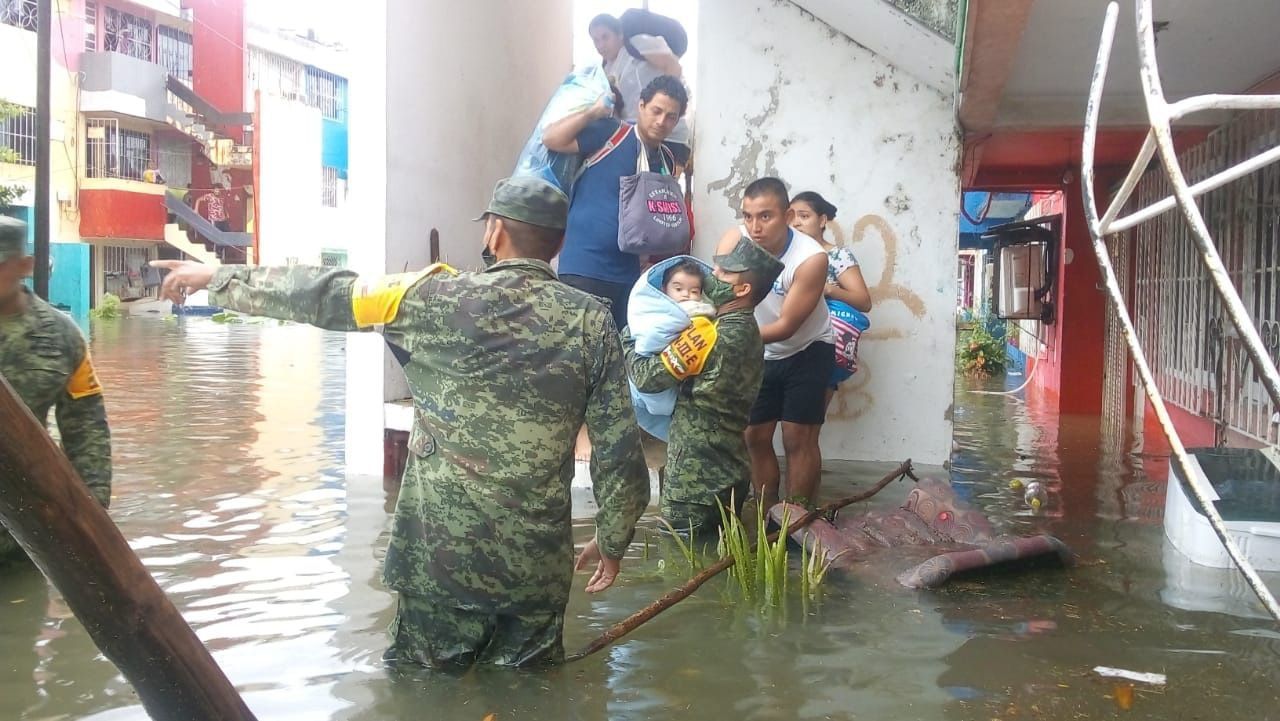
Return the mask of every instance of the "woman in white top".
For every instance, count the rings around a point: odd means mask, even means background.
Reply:
[[[655,78],[664,75],[682,78],[681,62],[661,36],[635,35],[630,39],[632,46],[644,58],[637,58],[627,49],[621,21],[608,13],[594,16],[589,25],[589,33],[598,52],[601,56],[604,70],[621,98],[619,118],[634,125],[638,118],[638,107],[642,91]],[[675,176],[680,176],[689,159],[690,133],[686,118],[682,118],[665,142],[676,156]]]
[[[842,302],[863,313],[871,311],[872,299],[856,257],[850,248],[836,245],[826,238],[826,225],[836,217],[837,208],[815,191],[805,191],[794,195],[790,205],[793,215],[792,227],[819,241],[828,254],[828,280],[824,293],[827,299]],[[827,404],[834,395],[837,384],[833,383],[827,390]]]

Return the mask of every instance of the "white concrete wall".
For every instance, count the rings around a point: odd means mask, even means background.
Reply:
[[[572,63],[572,0],[479,0],[451,5],[443,20],[436,4],[407,0],[389,0],[385,3],[367,3],[352,19],[359,25],[351,51],[350,122],[351,192],[349,198],[349,266],[365,275],[418,269],[429,263],[429,231],[439,229],[443,258],[462,268],[479,267],[482,229],[470,220],[482,210],[496,181],[512,172],[519,152],[547,100]],[[347,464],[352,473],[381,473],[382,400],[408,397],[402,375],[376,338],[353,338],[348,345],[348,419]]]
[[[266,265],[282,265],[291,262],[312,265],[320,264],[320,249],[330,247],[334,238],[341,238],[343,228],[321,222],[322,198],[321,167],[321,111],[295,102],[264,96],[260,108],[260,146],[258,194],[259,263]]]
[[[695,210],[698,231],[695,252],[708,258],[717,236],[735,223],[743,188],[757,176],[778,175],[795,191],[818,190],[840,208],[834,238],[854,248],[873,296],[872,327],[860,345],[861,369],[834,400],[821,440],[826,458],[897,461],[909,457],[923,464],[943,463],[950,455],[958,205],[957,138],[951,97],[932,88],[790,2],[766,0],[702,0],[699,12],[698,114],[695,125]]]

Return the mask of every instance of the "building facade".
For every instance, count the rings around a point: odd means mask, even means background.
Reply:
[[[153,297],[157,278],[145,269],[149,259],[190,257],[210,263],[255,261],[301,237],[320,248],[316,235],[293,233],[283,217],[323,218],[321,227],[337,228],[346,175],[346,78],[336,73],[338,52],[332,50],[319,65],[313,59],[324,46],[305,36],[271,55],[300,66],[300,93],[286,98],[256,72],[267,52],[249,38],[274,34],[246,25],[243,0],[72,0],[59,4],[53,21],[51,295],[54,302],[80,316],[107,292],[127,301]],[[0,170],[0,187],[11,187],[5,213],[29,220],[33,216],[35,74],[7,72],[0,81]],[[8,68],[35,67],[35,0],[0,0],[0,61]],[[261,119],[272,120],[277,112],[289,133],[277,132],[268,144],[259,129]],[[293,247],[288,257],[318,263],[322,258]],[[263,219],[276,223],[272,232],[262,233]],[[299,196],[302,185],[312,188],[309,198]]]

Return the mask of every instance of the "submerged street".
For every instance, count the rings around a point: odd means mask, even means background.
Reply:
[[[1018,397],[969,393],[1021,385],[1021,376],[979,382],[959,378],[954,414],[956,446],[950,470],[918,468],[918,473],[949,473],[958,494],[981,508],[1003,532],[1054,534],[1080,555],[1078,567],[966,578],[933,592],[912,592],[893,581],[911,558],[891,551],[872,557],[865,572],[829,576],[816,601],[803,603],[796,583],[785,607],[764,615],[737,602],[727,578],[714,579],[698,593],[597,656],[548,671],[510,672],[479,668],[460,676],[387,670],[380,662],[395,601],[378,580],[395,485],[344,473],[345,336],[301,326],[154,317],[93,322],[92,348],[106,394],[116,449],[112,518],[257,714],[264,719],[498,719],[1054,719],[1106,717],[1127,706],[1133,718],[1269,718],[1280,714],[1280,636],[1234,573],[1188,566],[1162,538],[1164,458],[1132,453],[1133,439],[1101,437],[1097,418],[1062,418],[1027,407]],[[146,719],[132,691],[36,570],[19,567],[0,578],[0,719]],[[565,646],[570,652],[685,579],[665,563],[648,515],[615,587],[588,599],[578,575],[566,619]],[[822,490],[824,500],[857,492],[896,464],[827,463]],[[1095,665],[1167,674],[1166,686],[1129,685],[1094,675]],[[1050,490],[1046,507],[1035,514],[1009,483],[1039,480]],[[871,505],[890,509],[903,501],[907,485],[886,488]],[[591,534],[588,521],[575,529],[580,544]]]

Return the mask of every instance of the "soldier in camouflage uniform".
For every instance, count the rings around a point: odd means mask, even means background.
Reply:
[[[743,433],[761,382],[763,370],[763,344],[753,313],[756,305],[769,291],[783,267],[782,262],[745,236],[728,254],[715,257],[714,275],[704,280],[703,297],[718,306],[714,323],[696,322],[662,353],[645,357],[636,353],[629,333],[623,337],[631,378],[641,392],[658,392],[675,386],[679,389],[670,429],[666,471],[661,496],[661,515],[679,532],[694,535],[715,529],[720,523],[718,503],[736,513],[751,490],[751,468]]]
[[[46,423],[51,408],[57,409],[55,415],[63,448],[73,467],[97,500],[106,508],[110,503],[112,475],[110,436],[102,394],[84,338],[72,320],[32,293],[21,281],[32,273],[34,259],[26,253],[26,223],[0,215],[0,372],[39,421]],[[23,557],[19,546],[8,532],[0,527],[0,563]]]
[[[486,213],[484,258],[493,264],[481,273],[459,273],[438,264],[420,272],[363,282],[351,271],[309,267],[263,268],[228,266],[215,270],[193,263],[155,262],[172,270],[163,283],[167,298],[208,286],[212,305],[345,331],[379,328],[401,357],[415,404],[415,421],[383,575],[387,586],[401,594],[388,660],[428,665],[484,663],[520,665],[561,659],[563,618],[573,572],[570,489],[575,436],[584,422],[597,449],[590,471],[599,508],[594,536],[577,563],[597,562],[588,593],[609,587],[649,498],[648,477],[627,385],[622,350],[609,310],[595,298],[559,282],[549,264],[562,242],[567,203],[563,194],[543,181],[518,177],[499,183]]]

